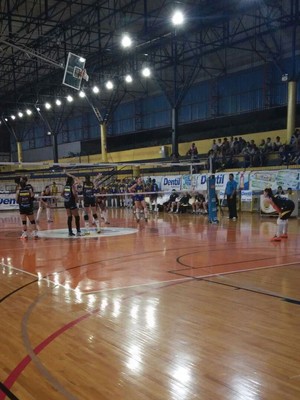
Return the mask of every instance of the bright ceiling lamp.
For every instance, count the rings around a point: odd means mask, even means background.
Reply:
[[[98,94],[100,90],[99,90],[98,86],[94,86],[93,89],[92,89],[95,94]]]
[[[123,34],[122,38],[121,39],[121,44],[123,48],[130,48],[132,45],[132,40],[128,34]]]
[[[28,116],[32,115],[32,112],[29,108],[28,110],[27,108],[26,113]]]
[[[74,101],[73,100],[73,97],[70,95],[67,96],[67,101],[70,102]]]
[[[133,80],[132,76],[129,74],[128,73],[125,77],[125,81],[128,83],[131,83]]]
[[[109,90],[112,90],[114,86],[112,81],[107,81],[105,86],[107,86],[105,87]]]
[[[22,112],[18,112],[18,115],[21,119],[23,117],[23,113]]]
[[[60,99],[57,99],[55,102],[57,106],[61,106],[62,103]]]
[[[45,103],[45,107],[47,110],[51,109],[51,104],[47,102]]]
[[[79,97],[84,98],[86,96],[84,91],[80,90],[82,91],[79,91]]]
[[[183,13],[179,10],[176,10],[173,15],[171,20],[172,20],[173,25],[175,26],[179,26],[183,24],[184,22],[184,17]]]
[[[142,75],[145,77],[150,77],[151,73],[151,71],[149,67],[144,67],[142,70]]]
[[[11,115],[11,119],[14,120],[16,119],[15,115]]]

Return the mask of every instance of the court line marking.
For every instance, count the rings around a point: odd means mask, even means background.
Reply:
[[[29,346],[28,351],[29,355],[26,356],[15,368],[10,374],[4,383],[7,388],[11,388],[11,387],[20,375],[30,362],[31,360],[35,363],[41,364],[42,370],[44,369],[47,374],[52,377],[50,373],[44,366],[36,356],[47,346],[54,340],[63,333],[74,326],[101,310],[99,308],[87,313],[63,326],[45,339],[37,346],[33,349],[31,348],[31,344],[27,342],[27,331],[26,329],[25,336],[26,342],[25,340],[24,344]],[[29,318],[31,312],[42,296],[39,296],[34,303],[31,304],[26,313],[23,319],[22,324],[22,337],[23,335],[23,329],[27,328],[27,321]],[[193,277],[185,277],[187,278],[170,281],[166,281],[169,283],[176,283],[182,281],[202,280],[205,281],[203,278],[197,279]],[[66,393],[68,398],[72,400],[76,400],[77,398],[67,391]],[[64,392],[66,389],[57,381],[58,384]],[[0,394],[0,400],[4,400],[6,397]],[[296,263],[290,263],[288,264],[284,264],[278,265],[279,267]],[[272,266],[270,267],[264,267],[259,269],[273,268],[276,266]],[[133,294],[133,296],[143,294],[143,292],[139,294],[137,293]],[[54,382],[53,380],[52,384],[55,384],[56,379],[53,377]],[[223,276],[218,274],[214,274],[214,276]],[[149,285],[158,284],[157,282]],[[237,273],[240,271],[236,271],[232,273]],[[43,372],[42,371],[42,375],[46,376]],[[135,287],[139,285],[135,285],[131,287]],[[37,366],[38,370],[40,368]],[[249,271],[248,269],[245,271]],[[240,288],[241,290],[244,288]],[[45,296],[46,294],[42,295]]]
[[[54,377],[51,374],[42,363],[37,356],[39,353],[58,337],[65,332],[80,323],[80,322],[101,311],[99,307],[64,325],[50,335],[34,348],[32,348],[27,332],[27,323],[33,309],[38,303],[40,299],[49,294],[45,293],[42,295],[38,296],[34,302],[29,306],[22,320],[22,334],[24,345],[28,353],[11,372],[5,381],[4,384],[9,390],[32,360],[40,372],[40,373],[48,379],[49,376],[50,382],[58,391],[65,394],[68,399],[73,400],[78,400]],[[145,292],[135,293],[129,296],[124,296],[124,301],[131,297],[144,294]],[[0,400],[4,400],[6,395],[0,393]],[[183,280],[191,280],[189,277]],[[178,282],[179,280],[174,280],[174,282]]]

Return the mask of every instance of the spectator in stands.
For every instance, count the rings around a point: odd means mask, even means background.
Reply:
[[[259,150],[254,141],[251,141],[250,156],[250,166],[254,167],[258,167],[260,164],[260,155]]]
[[[263,138],[261,141],[261,142],[258,147],[259,153],[259,164],[260,166],[264,166],[266,163],[266,142]]]
[[[277,136],[274,143],[273,144],[273,151],[279,151],[282,146],[282,144],[280,140],[280,138],[281,137]]]
[[[268,137],[266,141],[266,152],[269,153],[273,151],[273,146],[272,141],[270,137]]]
[[[250,142],[247,142],[246,146],[242,149],[241,154],[242,155],[244,156],[244,168],[246,168],[250,166],[251,164],[251,157],[250,153],[251,149],[251,145]]]
[[[234,139],[233,146],[233,154],[236,155],[240,154],[240,146],[238,138],[237,137]]]
[[[190,148],[186,154],[186,155],[191,157],[191,161],[192,159],[193,161],[198,159],[198,151],[196,146],[193,142]]]
[[[221,152],[222,144],[222,140],[220,137],[217,141],[218,151]]]
[[[214,154],[217,154],[218,150],[218,147],[216,139],[213,139],[213,141],[211,149]]]
[[[238,141],[239,143],[239,153],[242,153],[243,149],[245,148],[247,143],[246,142],[242,137],[239,137]]]

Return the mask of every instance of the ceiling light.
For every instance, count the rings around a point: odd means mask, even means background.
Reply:
[[[99,93],[99,88],[96,86],[94,86],[93,89],[92,89],[95,94]]]
[[[150,68],[148,67],[144,67],[142,71],[142,75],[145,77],[149,77],[151,74]]]
[[[27,109],[26,112],[28,116],[32,114],[32,111],[29,109]]]
[[[23,117],[23,113],[22,112],[18,112],[18,115],[21,119]]]
[[[84,91],[80,91],[79,93],[79,97],[84,98],[85,96],[85,95]]]
[[[14,120],[15,120],[16,116],[15,118],[15,115],[11,115],[11,119]]]
[[[106,85],[105,85],[108,90],[112,90],[114,86],[112,81],[107,81]]]
[[[180,10],[176,10],[173,15],[172,18],[172,22],[174,26],[178,26],[183,24],[184,20],[184,16],[182,12]]]
[[[124,34],[122,37],[121,42],[121,44],[123,48],[127,48],[131,47],[132,43],[132,40],[128,34]]]
[[[125,80],[127,83],[131,83],[133,80],[131,75],[129,74],[125,76]]]
[[[60,99],[57,99],[55,102],[57,106],[60,106],[62,103]]]
[[[73,100],[73,97],[70,95],[67,96],[67,101],[70,102],[74,101]]]
[[[47,102],[45,103],[45,107],[47,110],[51,109],[51,104]]]

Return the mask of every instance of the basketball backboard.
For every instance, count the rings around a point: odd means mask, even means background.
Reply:
[[[77,90],[79,90],[81,86],[82,79],[86,79],[85,64],[86,60],[82,57],[69,52],[63,78],[63,84]]]

